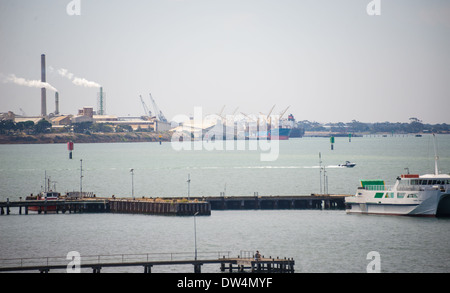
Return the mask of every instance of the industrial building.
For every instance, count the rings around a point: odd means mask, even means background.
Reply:
[[[137,117],[120,117],[106,114],[106,94],[101,86],[97,95],[97,112],[90,105],[79,109],[77,115],[61,115],[59,108],[60,97],[59,92],[55,92],[55,112],[47,113],[47,92],[44,86],[41,90],[41,105],[40,116],[34,116],[18,115],[10,111],[6,113],[0,113],[0,120],[9,120],[16,123],[21,122],[31,121],[35,124],[44,119],[52,123],[52,128],[66,128],[72,126],[73,124],[89,122],[94,123],[104,123],[116,128],[116,126],[130,126],[135,131],[139,130],[155,132],[162,132],[171,130],[171,125],[164,116],[162,112],[158,108],[150,93],[150,97],[156,116],[152,116],[150,111],[146,111],[145,116]],[[46,55],[42,54],[40,59],[41,63],[41,82],[46,83]],[[141,98],[143,104],[146,108],[145,104]]]

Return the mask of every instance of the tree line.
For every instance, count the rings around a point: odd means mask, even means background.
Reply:
[[[298,127],[302,128],[306,131],[327,131],[345,133],[450,133],[450,125],[445,123],[439,124],[427,124],[416,118],[410,118],[410,122],[406,123],[396,122],[397,123],[387,122],[365,123],[359,121],[353,120],[351,122],[343,123],[344,122],[322,124],[317,122],[311,122],[307,120],[301,121],[297,123]]]
[[[445,123],[439,124],[427,124],[418,119],[413,117],[409,123],[402,123],[398,122],[394,123],[390,122],[364,123],[359,121],[353,120],[349,122],[328,123],[324,124],[317,122],[305,120],[296,123],[297,128],[307,131],[328,131],[342,133],[434,133],[450,133],[450,125]],[[88,134],[101,132],[105,133],[118,132],[134,132],[130,125],[111,125],[104,123],[83,122],[74,124],[61,129],[57,129],[52,128],[52,124],[43,118],[37,123],[30,121],[16,123],[10,120],[0,120],[0,134],[7,135],[13,135],[19,133],[31,135],[36,134],[58,132],[71,132]],[[136,131],[150,131],[146,129],[139,129]]]
[[[67,126],[63,128],[57,128],[59,129],[52,128],[52,124],[45,119],[41,119],[39,122],[35,123],[32,121],[18,122],[16,123],[11,120],[0,120],[0,134],[7,135],[24,134],[31,135],[47,133],[56,133],[70,132],[87,134],[94,133],[101,133],[124,132],[133,132],[132,126],[126,125],[117,125],[115,126],[103,123],[84,122],[80,123],[76,123],[71,126]]]
[[[16,123],[11,120],[0,120],[0,134],[4,134],[8,135],[18,133],[23,133],[31,135],[33,134],[50,133],[52,128],[52,124],[46,120],[42,119],[37,124],[32,121],[18,122]]]

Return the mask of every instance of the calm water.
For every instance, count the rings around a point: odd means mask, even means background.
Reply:
[[[154,143],[114,144],[75,144],[74,160],[69,160],[66,145],[0,145],[0,200],[16,200],[29,194],[38,192],[43,184],[45,169],[60,192],[80,189],[80,159],[83,159],[83,191],[94,191],[99,196],[131,196],[131,177],[130,168],[134,168],[134,187],[136,196],[187,196],[187,173],[191,176],[191,195],[217,195],[225,191],[227,196],[238,195],[282,195],[315,193],[319,191],[319,151],[322,155],[323,165],[327,166],[329,193],[353,194],[361,179],[385,179],[387,184],[393,184],[396,177],[408,168],[413,173],[431,173],[434,169],[433,143],[428,135],[421,138],[397,136],[353,138],[350,144],[346,138],[337,138],[334,149],[330,150],[329,140],[325,138],[306,138],[281,141],[279,159],[273,162],[261,162],[259,151],[174,151],[168,142],[162,145]],[[365,272],[369,261],[365,258],[370,251],[380,252],[382,272],[450,272],[450,219],[429,219],[402,217],[346,215],[344,211],[313,211],[282,210],[276,211],[213,211],[210,217],[196,217],[198,251],[231,251],[234,256],[241,250],[259,250],[266,256],[294,257],[297,272]],[[95,214],[34,215],[13,215],[0,217],[0,258],[25,257],[64,256],[73,249],[85,255],[162,252],[194,252],[194,223],[192,217],[168,217],[141,215]],[[450,173],[450,136],[438,136],[438,147],[441,173]],[[153,268],[154,272],[193,271],[191,266]],[[354,169],[337,168],[338,164],[348,160],[358,164]],[[203,271],[218,271],[218,266],[206,266]]]

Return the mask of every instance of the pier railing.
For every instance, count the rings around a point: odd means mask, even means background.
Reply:
[[[93,265],[97,264],[120,263],[124,264],[133,263],[159,261],[181,261],[194,259],[194,252],[170,252],[166,253],[151,253],[129,254],[89,255],[80,255],[81,264],[88,264]],[[36,267],[40,266],[44,267],[57,266],[66,266],[73,260],[64,256],[55,256],[53,257],[42,257],[18,258],[0,259],[0,268],[21,267],[19,268],[28,267]],[[206,251],[204,252],[197,252],[197,258],[208,259],[230,258],[232,251]]]
[[[79,273],[81,268],[88,269],[92,269],[92,273],[100,273],[103,268],[122,267],[144,267],[144,273],[151,273],[153,266],[193,265],[194,269],[194,273],[201,273],[201,267],[204,265],[220,265],[220,272],[230,271],[230,273],[234,271],[242,272],[250,270],[251,272],[284,273],[294,273],[294,268],[295,262],[293,258],[265,257],[263,256],[257,259],[253,259],[253,252],[249,251],[241,251],[237,257],[232,257],[230,251],[217,251],[215,252],[196,252],[195,255],[191,252],[161,253],[127,254],[123,254],[79,256],[76,260],[71,258],[73,254],[69,254],[68,257],[15,258],[9,259],[0,259],[0,272],[27,271],[38,271],[45,273],[56,270],[70,272],[74,272],[73,268]]]

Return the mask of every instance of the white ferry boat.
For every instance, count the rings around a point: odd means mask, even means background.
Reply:
[[[423,175],[413,174],[404,174],[397,178],[396,183],[392,186],[386,186],[384,180],[361,180],[361,187],[359,187],[355,195],[345,199],[347,213],[368,214],[395,215],[420,216],[427,216],[431,217],[440,216],[450,216],[450,175],[446,174],[439,174],[437,162],[438,158],[436,154],[435,159],[435,173]]]

